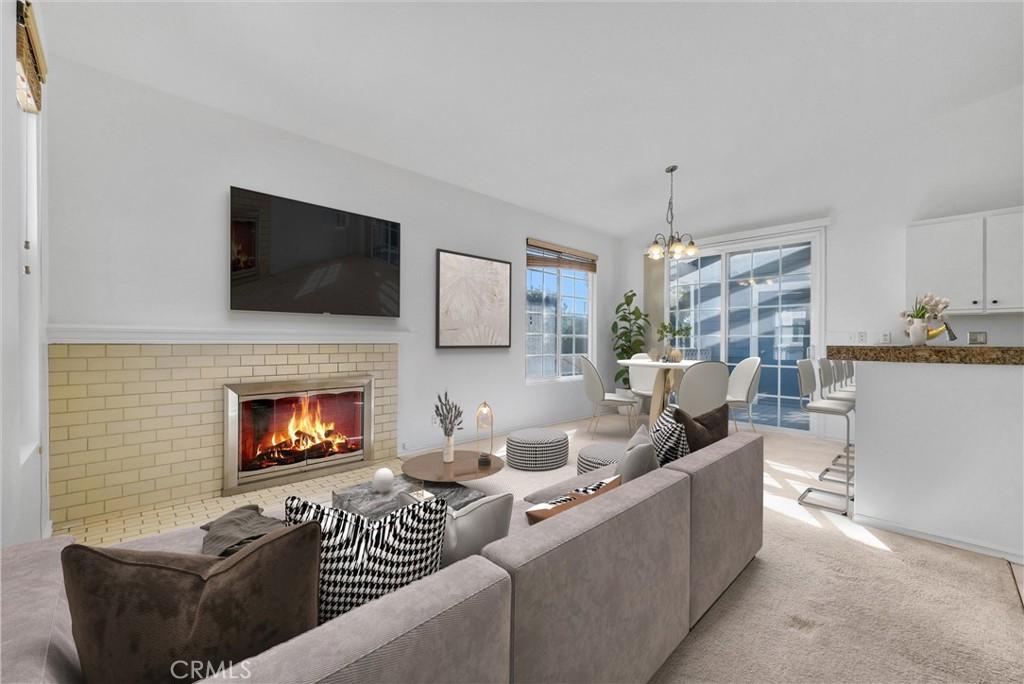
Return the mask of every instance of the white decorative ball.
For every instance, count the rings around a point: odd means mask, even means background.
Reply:
[[[382,494],[389,492],[393,486],[394,478],[393,472],[387,468],[380,468],[375,472],[372,483],[375,491]]]

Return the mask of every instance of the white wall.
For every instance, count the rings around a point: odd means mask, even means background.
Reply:
[[[15,43],[16,4],[5,2],[0,5],[0,41],[5,48],[0,55],[0,123],[0,250],[0,375],[0,490],[3,499],[0,508],[0,546],[37,538],[46,533],[48,510],[46,503],[45,455],[37,449],[44,427],[31,425],[36,421],[27,400],[34,396],[41,402],[42,387],[35,391],[26,384],[41,381],[42,348],[37,345],[44,310],[38,296],[41,271],[36,257],[41,244],[32,245],[32,252],[24,250],[26,222],[32,208],[26,201],[26,154],[35,140],[30,133],[29,120],[36,115],[22,112],[15,97]],[[23,269],[26,262],[34,266],[32,274],[25,274]],[[43,112],[35,122],[39,125],[47,109]]]
[[[827,344],[848,344],[857,331],[867,331],[869,343],[877,343],[883,332],[890,332],[895,343],[902,342],[903,324],[896,314],[905,307],[905,227],[913,221],[1024,204],[1024,117],[1020,86],[910,127],[892,130],[878,136],[840,141],[833,151],[781,170],[756,187],[736,187],[734,194],[701,205],[701,216],[714,216],[715,220],[703,222],[687,215],[686,202],[676,202],[677,224],[701,237],[825,216],[832,218],[827,234]],[[1024,345],[1024,316],[1017,314],[952,318],[959,344],[966,344],[968,330],[988,330],[990,345]],[[639,291],[643,281],[641,252],[656,228],[637,234],[621,244],[623,280]]]
[[[483,399],[494,405],[499,431],[532,424],[545,424],[589,414],[581,382],[563,382],[529,385],[525,382],[524,320],[525,238],[531,236],[596,252],[600,257],[597,279],[597,353],[602,373],[614,372],[609,329],[617,289],[615,240],[505,203],[132,83],[66,60],[53,59],[50,83],[50,329],[51,341],[309,340],[393,340],[399,342],[399,451],[411,451],[440,445],[440,431],[430,424],[435,393],[446,390],[470,412]],[[400,320],[229,312],[227,236],[230,185],[242,187],[397,221],[402,224],[402,314]],[[508,260],[513,264],[512,349],[435,350],[435,248],[444,248]],[[415,103],[409,103],[408,116],[415,116]],[[300,97],[294,115],[303,116]]]

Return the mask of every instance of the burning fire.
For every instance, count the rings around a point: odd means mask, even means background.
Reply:
[[[308,397],[302,397],[299,404],[292,414],[285,434],[274,433],[257,447],[257,455],[269,452],[294,451],[308,452],[312,450],[323,453],[307,454],[308,458],[343,450],[348,442],[348,436],[334,432],[334,422],[326,422],[322,419],[319,401],[311,409]]]

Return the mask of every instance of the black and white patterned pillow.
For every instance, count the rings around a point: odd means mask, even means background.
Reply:
[[[606,479],[601,480],[586,486],[574,489],[573,492],[588,495],[596,492],[612,482],[619,476],[614,476]]]
[[[439,569],[443,547],[447,508],[446,500],[437,498],[404,507],[377,520],[370,520],[361,515],[313,503],[294,496],[285,500],[285,522],[292,525],[314,520],[321,525],[321,549],[319,591],[319,623],[323,623],[360,605],[396,590]]]
[[[667,407],[662,412],[649,433],[654,446],[659,465],[663,466],[668,463],[689,454],[689,448],[684,425],[676,421],[674,416],[675,408]]]

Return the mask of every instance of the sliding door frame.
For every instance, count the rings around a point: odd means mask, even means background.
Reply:
[[[720,359],[728,360],[729,307],[728,302],[728,267],[726,255],[731,252],[768,248],[802,242],[809,242],[811,251],[810,296],[811,335],[808,357],[814,359],[825,355],[826,324],[827,309],[826,272],[827,264],[826,233],[831,220],[825,218],[779,225],[702,238],[699,243],[701,256],[721,256],[722,281],[720,340]],[[823,437],[825,433],[825,422],[819,415],[811,414],[809,431],[758,424],[758,428],[788,433]],[[669,320],[670,301],[670,259],[666,258],[664,262],[664,320]]]

